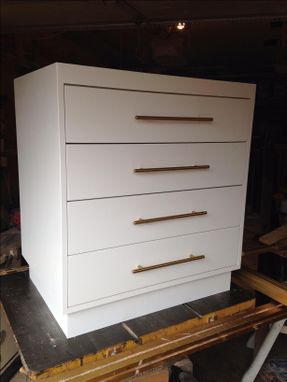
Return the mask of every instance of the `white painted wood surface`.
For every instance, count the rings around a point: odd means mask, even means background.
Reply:
[[[59,107],[56,66],[52,65],[15,80],[15,94],[17,137],[20,196],[22,253],[30,267],[30,276],[54,314],[59,311],[63,312],[64,296],[63,285],[64,263],[63,255],[66,251],[65,222],[66,211],[65,190],[65,176],[63,172],[65,147],[62,137],[64,131],[59,128],[58,121]]]
[[[68,203],[68,253],[72,254],[125,245],[192,233],[230,227],[239,225],[240,209],[242,202],[242,186],[234,187],[189,191],[145,195],[91,200]],[[145,219],[189,213],[193,211],[207,211],[206,215],[197,216],[137,225],[132,222],[138,219]]]
[[[102,68],[98,67],[83,66],[59,63],[51,65],[56,67],[61,84],[66,84],[92,87],[116,89],[125,89],[142,91],[194,95],[216,96],[220,97],[237,98],[254,99],[255,95],[256,85],[255,84],[194,78],[137,72],[133,72],[124,70]]]
[[[239,267],[242,238],[250,140],[255,90],[255,85],[175,77],[62,64],[54,64],[15,80],[15,90],[23,254],[30,266],[30,276],[68,338],[127,319],[219,292],[229,288],[231,270]],[[137,275],[135,288],[130,270],[133,261],[150,260],[155,263],[182,256],[177,251],[191,246],[198,251],[206,245],[210,255],[202,261]],[[190,174],[157,173],[153,174],[133,174],[133,167],[176,166],[210,160],[210,169]],[[147,122],[135,120],[135,114],[213,117],[214,122]],[[194,210],[208,210],[208,215],[136,226],[132,220],[190,212]],[[112,281],[103,289],[99,288],[99,279],[108,280],[112,275]],[[108,273],[109,262],[118,264]],[[143,252],[148,248],[149,258]]]
[[[211,295],[228,290],[230,287],[230,272],[212,275],[208,273],[205,278],[196,278],[196,275],[193,281],[138,295],[109,303],[103,304],[98,307],[94,307],[94,302],[78,305],[67,310],[69,311],[66,333],[68,337],[82,334],[92,330],[101,329],[103,325],[108,326],[115,323],[115,317],[120,322],[154,312],[155,306],[157,311],[187,302],[202,298]]]
[[[68,305],[72,306],[96,300],[94,305],[99,305],[107,300],[109,302],[139,294],[173,285],[180,284],[191,280],[193,276],[235,265],[238,253],[239,227],[221,230],[147,242],[140,244],[132,245],[94,252],[86,253],[69,257],[68,262],[69,275],[68,280]],[[178,264],[134,274],[132,270],[140,265],[143,267],[187,258],[191,255],[198,256],[204,254],[205,258],[188,263]],[[101,268],[101,272],[96,271]]]
[[[238,185],[242,185],[244,181],[248,147],[246,143],[219,143],[201,144],[135,144],[131,145],[127,144],[112,145],[108,144],[79,144],[67,145],[67,184],[68,200],[76,200],[118,196],[169,191],[205,188]],[[133,169],[142,168],[152,168],[203,165],[210,165],[209,169],[143,173],[135,173]]]
[[[247,141],[249,134],[249,127],[248,123],[252,109],[252,101],[243,99],[208,97],[140,92],[135,92],[74,86],[65,86],[66,133],[66,142],[84,142],[96,143],[117,142],[204,142]],[[198,117],[211,117],[215,119],[211,122],[144,121],[135,119],[136,115],[153,116]]]

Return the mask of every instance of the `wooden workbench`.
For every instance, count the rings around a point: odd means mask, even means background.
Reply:
[[[152,368],[177,360],[185,355],[208,347],[271,322],[287,317],[287,308],[280,304],[268,304],[261,307],[255,308],[255,301],[249,293],[242,289],[236,289],[128,321],[70,339],[66,338],[43,300],[25,272],[6,276],[1,278],[2,289],[1,294],[3,306],[17,342],[25,374],[33,380],[60,381],[108,381],[121,380]]]

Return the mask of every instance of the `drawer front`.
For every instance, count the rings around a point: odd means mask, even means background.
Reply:
[[[195,189],[233,185],[239,185],[243,184],[247,155],[247,143],[219,143],[201,144],[136,144],[132,145],[126,144],[111,145],[105,144],[67,145],[67,178],[68,200],[76,200],[115,196],[139,194],[177,190]]]
[[[107,248],[159,239],[198,232],[230,227],[239,225],[242,205],[243,189],[239,187],[230,187],[201,190],[144,195],[71,202],[68,203],[68,253],[73,254]],[[159,221],[152,221],[148,220],[167,217],[174,217],[174,219]],[[206,211],[208,214],[195,215]],[[178,217],[182,214],[186,217]],[[195,214],[192,216],[184,214]]]
[[[249,139],[252,113],[252,101],[248,99],[243,99],[166,94],[120,90],[93,88],[65,85],[65,96],[66,141],[74,143],[86,143],[93,142],[97,143],[160,142],[208,142],[245,141]],[[186,118],[212,118],[212,121],[180,120],[168,120],[136,119],[136,116],[146,116]]]
[[[103,299],[110,297],[115,300],[127,297],[125,293],[139,294],[161,288],[186,282],[190,278],[200,274],[206,277],[206,273],[222,268],[236,265],[239,253],[239,228],[234,228],[154,241],[146,243],[70,256],[68,260],[68,306],[72,306],[96,300],[101,303]],[[137,269],[140,264],[143,268],[160,264],[165,266],[136,273],[131,272]],[[183,260],[189,259],[189,255],[205,257],[189,262],[179,263]],[[172,265],[166,265],[171,262],[179,262]]]

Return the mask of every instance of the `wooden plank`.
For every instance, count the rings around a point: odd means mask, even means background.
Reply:
[[[58,368],[58,372],[64,370],[77,367],[82,363],[82,358],[86,355],[92,353],[97,353],[99,358],[106,356],[107,354],[102,354],[100,350],[112,348],[111,352],[115,353],[131,346],[136,346],[132,337],[120,324],[115,325],[80,336],[68,339],[65,336],[42,298],[28,277],[27,273],[19,273],[4,277],[1,277],[1,297],[4,308],[18,344],[19,349],[22,361],[25,368],[36,374],[40,373],[48,368]]]
[[[175,332],[180,330],[181,324],[189,320],[195,319],[194,327],[198,321],[198,318],[211,314],[213,315],[217,314],[223,316],[226,309],[226,314],[230,314],[229,309],[234,309],[236,306],[236,312],[240,311],[236,305],[246,303],[245,308],[248,309],[254,305],[253,297],[251,293],[241,289],[237,289],[225,292],[224,292],[181,305],[174,308],[167,309],[130,320],[125,322],[140,339],[142,344],[153,338],[163,335],[168,331],[169,335],[174,330]]]
[[[245,268],[243,268],[240,270],[232,273],[232,281],[237,284],[241,286],[247,286],[250,288],[254,289],[285,305],[287,305],[287,284],[280,283],[272,279],[253,270]]]
[[[214,322],[202,325],[199,327],[186,327],[184,331],[160,338],[148,343],[138,346],[134,349],[122,352],[111,357],[107,360],[100,360],[83,365],[76,370],[72,370],[56,376],[47,379],[47,382],[52,382],[61,381],[70,382],[74,381],[81,382],[91,381],[95,382],[100,381],[120,381],[126,378],[134,376],[142,372],[177,360],[188,354],[201,350],[227,340],[236,336],[258,328],[270,323],[287,317],[287,308],[280,304],[269,304],[250,310],[240,312],[235,315],[225,317]],[[47,375],[38,376],[30,375],[34,379],[44,379]]]
[[[262,243],[267,245],[271,245],[283,239],[287,238],[287,224],[286,224],[260,237],[259,240]]]
[[[164,329],[169,328],[169,331],[171,326],[177,325],[185,321],[190,320],[197,318],[197,316],[186,304],[178,306],[176,309],[172,308],[166,309],[159,312],[154,313],[126,321],[125,324],[141,339],[141,343],[143,343],[142,337],[150,333],[154,333]]]
[[[240,288],[236,288],[238,289],[233,289],[229,291],[224,292],[201,299],[188,303],[189,306],[201,316],[216,312],[228,307],[236,306],[236,305],[244,302],[253,298],[254,296],[249,292]]]
[[[204,316],[202,320],[187,306],[179,306],[153,314],[147,318],[142,316],[137,323],[134,319],[126,323],[135,331],[135,335],[139,334],[143,345],[139,345],[133,336],[120,324],[69,339],[66,338],[41,297],[26,273],[7,276],[1,278],[2,284],[2,296],[3,304],[17,341],[24,366],[27,373],[35,379],[50,377],[69,370],[76,369],[83,365],[87,365],[92,362],[107,361],[112,357],[164,337],[166,335],[177,334],[180,330],[184,331],[188,328],[193,327],[209,321],[209,315]],[[242,309],[251,309],[254,305],[254,301],[249,295],[245,295],[245,301],[240,303],[240,299],[228,299],[224,291],[225,304],[217,305],[227,315],[238,313]],[[228,304],[236,300],[238,304],[228,308]],[[226,305],[226,309],[221,308]]]
[[[1,269],[0,272],[0,276],[4,276],[15,273],[23,272],[28,271],[29,267],[28,265],[23,265],[25,266],[21,266],[13,268]]]
[[[142,376],[137,377],[132,380],[135,382],[168,382],[169,380],[169,372],[168,368],[164,368],[164,369],[159,371],[155,371],[151,373],[148,373]]]
[[[196,310],[191,310],[196,314],[196,318],[181,322],[175,325],[168,326],[157,331],[148,332],[140,336],[140,343],[143,344],[150,343],[160,338],[165,338],[170,335],[175,334],[180,335],[180,333],[184,333],[191,328],[200,328],[202,325],[210,323],[222,318],[227,317],[238,314],[241,311],[252,310],[255,305],[255,299],[251,299],[229,306],[223,307],[218,310],[212,311],[211,310],[204,315],[200,315]],[[190,306],[190,303],[187,303],[186,306]],[[218,296],[214,295],[213,297]]]

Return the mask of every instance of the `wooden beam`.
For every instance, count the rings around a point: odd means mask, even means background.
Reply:
[[[240,270],[232,273],[232,281],[238,285],[250,288],[260,292],[282,304],[287,305],[287,284],[280,283],[272,279],[253,270],[245,268],[243,268]]]
[[[259,240],[262,243],[266,245],[272,245],[283,239],[287,238],[287,224],[284,225],[260,237]]]

